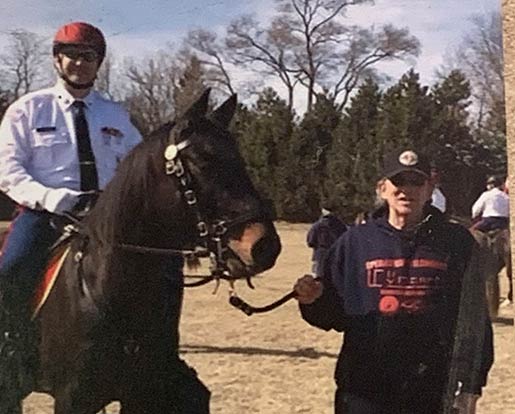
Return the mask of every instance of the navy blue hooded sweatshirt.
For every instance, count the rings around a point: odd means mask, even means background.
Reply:
[[[331,249],[322,269],[323,295],[311,305],[300,305],[302,316],[308,323],[326,330],[345,331],[344,340],[338,360],[335,375],[337,386],[347,392],[378,403],[385,407],[417,413],[437,413],[441,411],[441,403],[448,375],[461,290],[461,281],[474,241],[468,230],[457,224],[447,222],[438,210],[428,207],[426,219],[411,233],[396,229],[388,223],[386,216],[377,218],[368,223],[351,228],[338,239]],[[487,317],[479,383],[473,384],[464,381],[462,391],[480,394],[493,360],[492,327]]]

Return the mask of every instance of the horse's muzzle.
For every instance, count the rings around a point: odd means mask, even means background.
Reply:
[[[274,266],[277,258],[281,251],[281,245],[279,237],[273,228],[267,232],[267,234],[256,242],[252,248],[253,267],[255,268],[258,273],[267,270]]]
[[[230,266],[234,276],[238,277],[242,277],[256,274],[271,268],[274,264],[281,250],[281,244],[278,236],[272,224],[256,223],[252,223],[245,228],[243,232],[237,240],[229,240],[228,246],[239,259],[246,269],[237,269],[238,266]]]

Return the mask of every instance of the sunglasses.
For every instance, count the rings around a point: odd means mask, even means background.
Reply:
[[[89,49],[66,48],[64,48],[59,52],[68,58],[72,60],[77,60],[80,58],[87,62],[93,62],[97,60],[99,56],[95,50]]]
[[[404,174],[400,173],[388,179],[397,187],[406,186],[415,186],[419,187],[425,184],[427,180],[427,178],[421,174],[416,173],[410,174]]]

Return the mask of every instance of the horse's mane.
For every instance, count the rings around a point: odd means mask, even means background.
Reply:
[[[167,137],[174,124],[167,123],[151,134],[144,140],[134,147],[119,164],[113,178],[107,185],[90,214],[84,221],[88,229],[88,235],[103,244],[109,244],[119,238],[119,233],[129,225],[133,228],[138,226],[138,221],[133,217],[143,217],[149,210],[149,195],[156,180],[157,171],[155,162],[156,156],[163,155]]]

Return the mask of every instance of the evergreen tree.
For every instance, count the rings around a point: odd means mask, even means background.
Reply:
[[[324,186],[326,197],[333,205],[338,206],[338,213],[348,221],[353,220],[357,213],[370,210],[374,207],[375,193],[375,184],[378,178],[378,170],[382,156],[382,149],[377,140],[377,131],[381,93],[377,84],[372,79],[368,79],[361,86],[354,97],[352,98],[342,121],[334,133],[334,141],[327,162],[327,179]]]
[[[175,107],[175,113],[180,115],[181,114],[188,109],[203,92],[206,88],[204,77],[204,70],[201,63],[197,57],[193,55],[183,70],[182,73],[174,87],[173,92],[173,99]]]
[[[312,220],[319,215],[321,201],[325,200],[324,183],[327,178],[327,156],[331,148],[334,131],[341,119],[341,114],[336,108],[334,102],[323,95],[319,95],[313,109],[306,113],[299,126],[295,129],[288,146],[287,153],[290,155],[280,170],[280,187],[283,193],[282,213],[286,219],[300,221]]]
[[[428,87],[420,84],[418,74],[411,70],[402,76],[399,82],[384,93],[380,111],[380,126],[378,132],[378,143],[384,152],[388,152],[393,148],[405,147],[426,148],[431,142],[433,138],[431,131],[432,112],[433,108],[432,100],[428,93]]]
[[[441,172],[442,188],[447,198],[447,209],[450,214],[469,215],[471,203],[475,200],[479,184],[483,189],[483,176],[485,172],[485,166],[482,153],[481,148],[474,141],[468,123],[469,114],[468,110],[471,100],[471,93],[470,84],[462,72],[453,69],[441,82],[434,85],[431,92],[434,106],[434,116],[431,124],[433,140],[425,148]]]
[[[234,129],[239,141],[242,155],[246,161],[249,172],[257,188],[268,198],[273,200],[281,217],[282,213],[281,207],[283,190],[280,186],[282,172],[280,166],[284,164],[288,156],[287,145],[290,139],[293,127],[293,115],[285,101],[279,98],[278,94],[270,87],[261,92],[256,103],[251,110],[241,107],[237,114]]]

